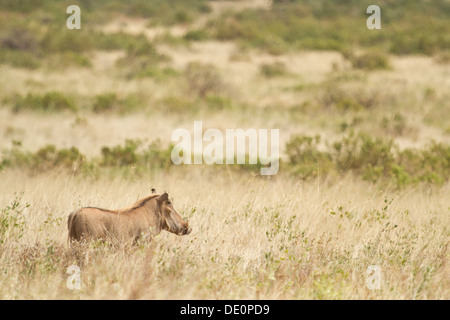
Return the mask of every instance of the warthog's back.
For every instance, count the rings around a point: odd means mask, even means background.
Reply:
[[[138,217],[134,217],[130,214],[122,213],[118,211],[112,211],[104,209],[90,207],[86,207],[75,211],[70,214],[68,219],[69,239],[79,241],[93,239],[124,240],[120,238],[130,238],[134,239],[140,236],[143,229],[139,220]]]

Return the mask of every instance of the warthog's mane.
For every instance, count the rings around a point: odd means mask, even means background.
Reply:
[[[153,194],[145,198],[139,200],[133,205],[131,207],[117,210],[112,210],[96,207],[85,207],[88,208],[97,209],[102,211],[111,213],[116,214],[121,213],[119,214],[131,213],[137,209],[138,209],[145,206],[149,201],[161,195],[157,194]]]
[[[138,200],[132,207],[132,209],[139,208],[145,206],[148,201],[152,200],[152,199],[157,197],[161,195],[158,194],[153,194],[145,198]]]

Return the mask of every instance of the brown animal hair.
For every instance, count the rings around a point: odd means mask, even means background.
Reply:
[[[185,221],[173,207],[166,192],[161,195],[157,194],[152,194],[145,198],[138,200],[132,207],[115,210],[111,210],[93,207],[86,207],[78,209],[70,214],[68,220],[68,229],[69,233],[68,238],[69,244],[73,241],[80,241],[90,239],[110,239],[117,241],[131,240],[135,242],[140,239],[143,235],[150,236],[159,234],[162,229],[178,235],[186,235],[190,233],[191,229],[187,220]]]

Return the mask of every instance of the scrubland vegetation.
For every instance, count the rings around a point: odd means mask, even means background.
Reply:
[[[443,1],[380,1],[382,30],[366,29],[368,1],[243,1],[167,0],[99,1],[5,0],[0,3],[0,298],[5,299],[116,299],[448,299],[450,295],[449,271],[450,163],[450,3]],[[163,232],[151,242],[134,247],[113,248],[102,243],[87,243],[74,249],[68,248],[66,219],[71,211],[82,206],[97,206],[111,209],[125,207],[148,195],[152,187],[169,193],[182,217],[189,217],[193,232],[184,238]],[[280,129],[280,171],[274,176],[260,176],[262,164],[218,165],[173,165],[171,133],[178,128],[191,129],[194,120],[203,120],[204,129],[253,128]],[[66,8],[73,3],[81,6],[82,30],[66,29]],[[67,289],[67,269],[70,265],[80,266],[82,283],[80,291]],[[370,290],[366,285],[368,266],[379,265],[383,277],[380,289]]]

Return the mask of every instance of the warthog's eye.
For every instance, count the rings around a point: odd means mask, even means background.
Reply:
[[[169,201],[167,201],[167,204],[169,205],[173,204]]]

